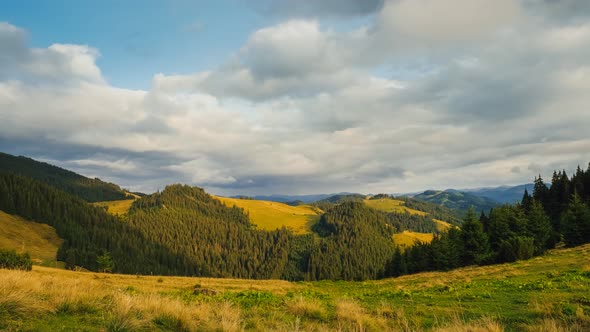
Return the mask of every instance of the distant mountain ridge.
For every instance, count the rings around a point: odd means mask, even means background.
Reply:
[[[350,195],[354,193],[342,192],[341,193],[323,194],[297,195],[285,195],[281,194],[263,195],[259,195],[251,196],[252,199],[259,200],[279,202],[284,203],[288,203],[298,201],[305,203],[309,203],[325,199],[333,196],[342,195]],[[245,197],[240,195],[236,195],[231,198],[240,198]]]
[[[526,188],[531,193],[535,184],[529,183],[515,186],[504,186],[484,188],[472,189],[463,190],[463,192],[467,192],[480,197],[486,197],[494,200],[500,203],[512,204],[512,203],[521,201]]]

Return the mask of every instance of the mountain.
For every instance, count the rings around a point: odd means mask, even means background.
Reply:
[[[500,203],[511,204],[521,201],[524,193],[525,189],[528,189],[529,193],[532,193],[533,188],[534,184],[531,183],[514,186],[504,186],[487,188],[469,189],[462,191],[481,197],[486,197],[496,201]]]
[[[0,173],[20,175],[40,181],[58,189],[71,194],[89,202],[108,201],[125,199],[127,195],[120,187],[114,184],[105,182],[97,178],[91,179],[70,171],[42,162],[37,161],[23,156],[15,156],[0,152]]]
[[[340,193],[326,194],[304,195],[283,195],[279,194],[273,195],[258,195],[251,197],[256,200],[267,201],[271,201],[285,203],[292,203],[298,201],[305,203],[309,203],[319,201],[333,196],[340,195],[347,195],[352,194],[347,192]],[[234,198],[242,198],[244,197],[238,196],[234,196]]]
[[[487,211],[496,206],[501,204],[497,201],[486,197],[482,197],[469,193],[451,189],[443,191],[428,190],[420,194],[416,195],[412,198],[419,200],[440,205],[453,210],[465,211],[472,207],[477,211]]]

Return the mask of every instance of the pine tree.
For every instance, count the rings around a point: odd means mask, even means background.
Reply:
[[[564,242],[565,242],[567,246],[575,246],[590,242],[590,208],[582,202],[578,194],[576,192],[571,200],[567,210],[562,217],[563,233]]]
[[[539,175],[539,176],[535,178],[534,185],[533,194],[533,198],[539,202],[546,208],[548,207],[549,190],[543,181],[543,180],[540,174]]]
[[[462,228],[462,237],[464,249],[463,254],[463,262],[465,265],[480,264],[487,262],[490,256],[490,248],[487,234],[483,231],[483,227],[477,218],[473,209],[470,209],[467,213]]]
[[[546,249],[551,248],[550,239],[552,235],[553,231],[550,221],[543,208],[539,202],[533,201],[527,216],[528,223],[527,224],[527,230],[533,238],[534,240],[535,255],[539,255],[545,252]]]
[[[533,203],[533,199],[529,194],[527,189],[525,187],[525,190],[521,201],[521,205],[524,211],[524,212],[528,214],[530,210]]]

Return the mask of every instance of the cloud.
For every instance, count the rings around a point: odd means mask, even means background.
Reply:
[[[106,83],[96,62],[99,51],[84,45],[53,45],[46,48],[29,48],[24,30],[8,24],[0,25],[1,50],[0,75],[0,149],[39,157],[92,176],[98,176],[136,190],[152,191],[174,181],[200,185],[219,194],[358,192],[399,192],[448,187],[464,188],[529,182],[538,173],[548,174],[554,168],[571,169],[590,160],[590,141],[586,134],[590,119],[587,107],[590,103],[590,47],[587,23],[569,18],[564,8],[560,19],[550,17],[542,2],[468,1],[401,0],[388,2],[374,10],[357,10],[358,14],[371,12],[364,26],[349,29],[327,24],[326,14],[301,18],[291,18],[251,33],[250,37],[215,68],[195,73],[154,75],[151,89],[144,91],[116,88]]]
[[[0,58],[0,78],[23,80],[36,83],[48,81],[52,83],[91,82],[100,84],[104,83],[100,70],[95,62],[99,55],[97,50],[84,45],[54,44],[46,48],[28,48],[25,31],[8,23],[0,22]]]
[[[343,18],[368,15],[377,12],[383,5],[383,0],[325,0],[321,1],[309,0],[286,0],[280,1],[266,0],[248,1],[250,6],[264,15],[272,15],[281,18],[291,18],[296,17],[300,18],[319,17],[338,17]]]
[[[391,42],[395,43],[402,39],[407,43],[426,44],[454,41],[470,40],[500,29],[514,21],[520,14],[519,2],[512,0],[499,0],[495,1],[481,0],[399,0],[395,1],[388,1],[379,15],[376,27],[378,33],[385,33],[391,36]]]

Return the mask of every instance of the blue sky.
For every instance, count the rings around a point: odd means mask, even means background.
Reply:
[[[232,0],[214,1],[7,1],[0,2],[0,151],[33,157],[91,176],[111,181],[133,190],[150,192],[178,182],[201,186],[215,194],[308,194],[338,192],[395,193],[430,189],[463,188],[528,183],[539,173],[550,174],[555,169],[571,170],[590,161],[590,111],[590,2],[583,0]]]
[[[251,32],[267,24],[269,20],[246,5],[246,1],[186,1],[182,0],[164,1],[118,1],[114,0],[98,1],[52,1],[3,1],[0,19],[26,29],[29,33],[31,45],[37,47],[46,47],[54,43],[67,43],[89,45],[100,50],[101,56],[97,61],[108,81],[117,86],[135,89],[148,89],[154,73],[180,73],[195,72],[216,66],[245,42]]]

